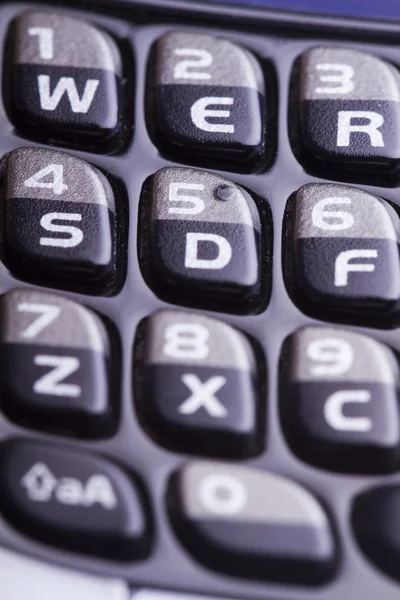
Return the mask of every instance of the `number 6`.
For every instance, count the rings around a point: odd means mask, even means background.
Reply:
[[[332,205],[347,205],[351,204],[351,198],[337,198],[333,197],[320,200],[314,207],[312,213],[312,221],[313,225],[321,229],[330,231],[350,229],[354,223],[354,217],[350,212],[342,211],[326,210],[326,207]],[[331,219],[337,220],[332,223]]]

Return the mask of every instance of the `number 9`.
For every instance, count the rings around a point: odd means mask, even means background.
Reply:
[[[310,367],[311,374],[316,377],[343,375],[349,371],[354,361],[354,352],[352,346],[347,342],[338,338],[323,338],[314,341],[307,346],[307,357],[319,364],[315,364]]]

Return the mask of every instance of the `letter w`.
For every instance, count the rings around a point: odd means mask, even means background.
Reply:
[[[86,82],[82,98],[80,98],[76,87],[75,80],[71,77],[61,77],[54,89],[52,95],[50,92],[50,75],[38,75],[38,82],[41,108],[44,110],[54,111],[57,107],[64,94],[67,93],[71,108],[74,113],[87,113],[90,107],[99,84],[99,80],[89,79]]]

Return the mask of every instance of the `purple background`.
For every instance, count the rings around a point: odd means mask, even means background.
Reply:
[[[312,12],[322,14],[372,17],[386,19],[400,19],[400,0],[209,0],[207,1],[218,2],[226,4],[239,4],[257,7],[266,7],[278,9],[291,10],[299,12]]]

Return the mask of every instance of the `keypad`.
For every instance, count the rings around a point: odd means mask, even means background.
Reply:
[[[312,170],[326,170],[328,165],[337,172],[357,172],[360,178],[363,172],[368,179],[374,171],[383,170],[387,173],[399,170],[400,146],[399,139],[395,132],[399,130],[400,122],[400,78],[398,72],[393,65],[372,55],[357,50],[338,47],[315,47],[304,54],[300,59],[299,90],[299,114],[300,140],[305,152],[313,162]]]
[[[117,365],[112,364],[110,343],[107,331],[101,320],[95,313],[68,299],[51,294],[35,291],[21,290],[8,293],[0,299],[0,389],[2,410],[12,419],[32,427],[91,437],[105,434],[112,427],[118,404],[111,405],[111,384],[117,385],[115,374],[111,376],[112,370],[117,369]]]
[[[327,516],[318,501],[301,487],[294,483],[274,474],[241,467],[215,463],[191,462],[181,470],[171,489],[171,516],[179,535],[197,557],[213,568],[240,575],[260,577],[274,580],[313,584],[320,583],[332,574],[336,556],[335,543]]]
[[[399,217],[391,205],[379,198],[356,188],[332,184],[309,184],[300,189],[294,196],[288,221],[288,229],[292,228],[293,247],[289,250],[287,258],[288,285],[291,286],[290,270],[293,278],[292,290],[306,310],[326,315],[329,310],[337,319],[344,319],[349,316],[356,322],[360,319],[394,318],[400,298],[400,262],[398,242]]]
[[[7,64],[9,85],[5,89],[5,102],[15,127],[36,138],[89,147],[94,149],[111,144],[120,135],[121,87],[122,67],[120,54],[115,42],[109,35],[83,20],[72,18],[65,14],[59,14],[29,11],[18,17],[10,28]]]
[[[50,543],[83,552],[114,559],[130,560],[145,556],[149,548],[148,525],[141,496],[129,477],[115,465],[98,457],[70,450],[27,441],[12,441],[0,450],[0,477],[2,492],[0,503],[2,511],[15,526],[40,539],[47,539]]]
[[[0,123],[0,595],[3,600],[70,598],[133,600],[291,599],[398,600],[400,453],[400,199],[400,60],[396,43],[381,43],[383,32],[347,30],[345,23],[317,33],[305,25],[295,40],[276,15],[268,27],[248,31],[246,21],[214,26],[210,15],[196,22],[165,6],[162,18],[149,1],[143,11],[85,6],[58,8],[42,0],[30,9],[12,2],[0,7],[0,35],[4,58]]]
[[[137,364],[142,362],[142,369],[137,368],[136,385],[137,410],[146,427],[152,431],[154,437],[168,446],[182,451],[221,456],[245,457],[260,452],[263,445],[265,410],[265,398],[259,393],[262,383],[257,368],[255,354],[248,339],[238,331],[217,320],[188,313],[164,311],[153,315],[143,327],[142,341],[137,346]]]
[[[255,203],[251,196],[239,186],[224,178],[209,172],[192,169],[167,168],[158,172],[153,178],[150,190],[145,190],[142,198],[144,226],[150,220],[149,235],[142,238],[143,269],[152,286],[161,295],[181,303],[183,292],[192,306],[209,304],[213,307],[249,312],[259,308],[261,289],[261,241],[266,254],[270,246],[269,231],[261,231],[260,217]]]
[[[87,291],[106,295],[115,287],[117,274],[116,255],[116,202],[112,188],[104,175],[88,163],[65,153],[39,148],[19,148],[4,159],[4,183],[3,187],[5,228],[4,243],[4,262],[18,277],[53,287]]]
[[[282,388],[282,415],[287,435],[296,452],[306,460],[325,468],[358,473],[363,472],[382,472],[399,469],[400,462],[400,411],[398,403],[399,367],[393,354],[388,348],[365,336],[344,330],[315,327],[303,329],[292,336],[289,343],[286,369],[282,374],[284,380]]]
[[[153,88],[153,100],[150,104],[149,114],[155,114],[154,135],[160,148],[173,155],[181,152],[194,157],[194,161],[212,165],[218,164],[232,170],[230,166],[247,169],[263,159],[264,135],[272,137],[272,132],[264,130],[266,115],[264,78],[258,61],[248,50],[228,40],[187,32],[171,32],[160,39],[156,44]]]

